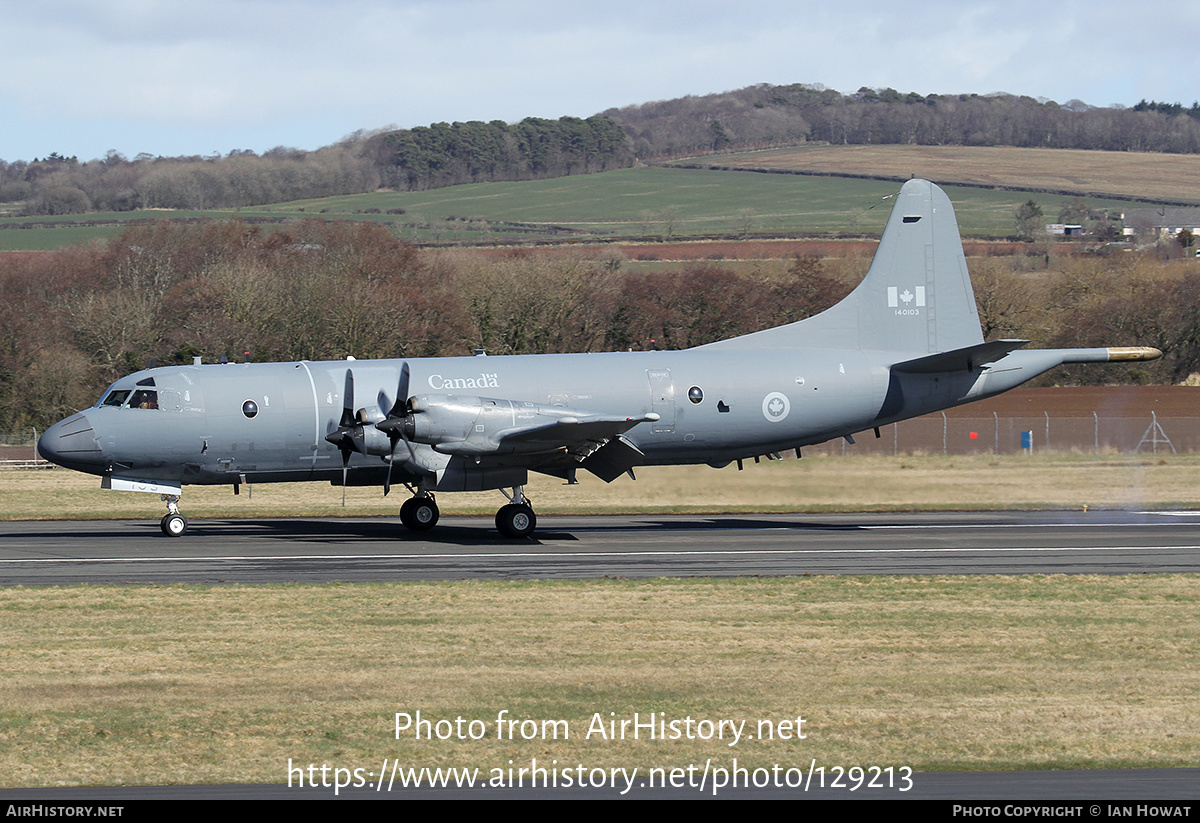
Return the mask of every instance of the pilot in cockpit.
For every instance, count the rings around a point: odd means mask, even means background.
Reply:
[[[158,409],[157,392],[153,390],[140,389],[135,392],[128,405],[132,408],[153,409]]]

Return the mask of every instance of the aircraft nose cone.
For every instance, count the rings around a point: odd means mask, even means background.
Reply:
[[[47,429],[39,439],[37,447],[38,452],[44,459],[64,467],[86,472],[95,472],[104,468],[104,456],[88,418],[82,413],[66,418]]]

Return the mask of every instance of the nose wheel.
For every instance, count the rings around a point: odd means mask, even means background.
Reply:
[[[178,510],[179,497],[175,495],[162,495],[161,497],[167,504],[168,512],[160,522],[160,527],[164,535],[171,537],[180,537],[188,530],[188,521]]]

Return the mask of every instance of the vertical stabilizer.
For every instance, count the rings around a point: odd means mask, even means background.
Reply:
[[[844,300],[822,313],[796,323],[711,344],[715,348],[843,348],[923,354],[968,347],[983,341],[972,289],[953,208],[946,194],[937,186],[926,180],[910,180],[902,186],[866,278]]]

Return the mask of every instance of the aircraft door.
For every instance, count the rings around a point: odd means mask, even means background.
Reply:
[[[662,368],[662,370],[646,370],[651,394],[651,411],[659,415],[659,420],[653,423],[652,431],[656,433],[674,431],[676,416],[674,387],[670,371]]]

